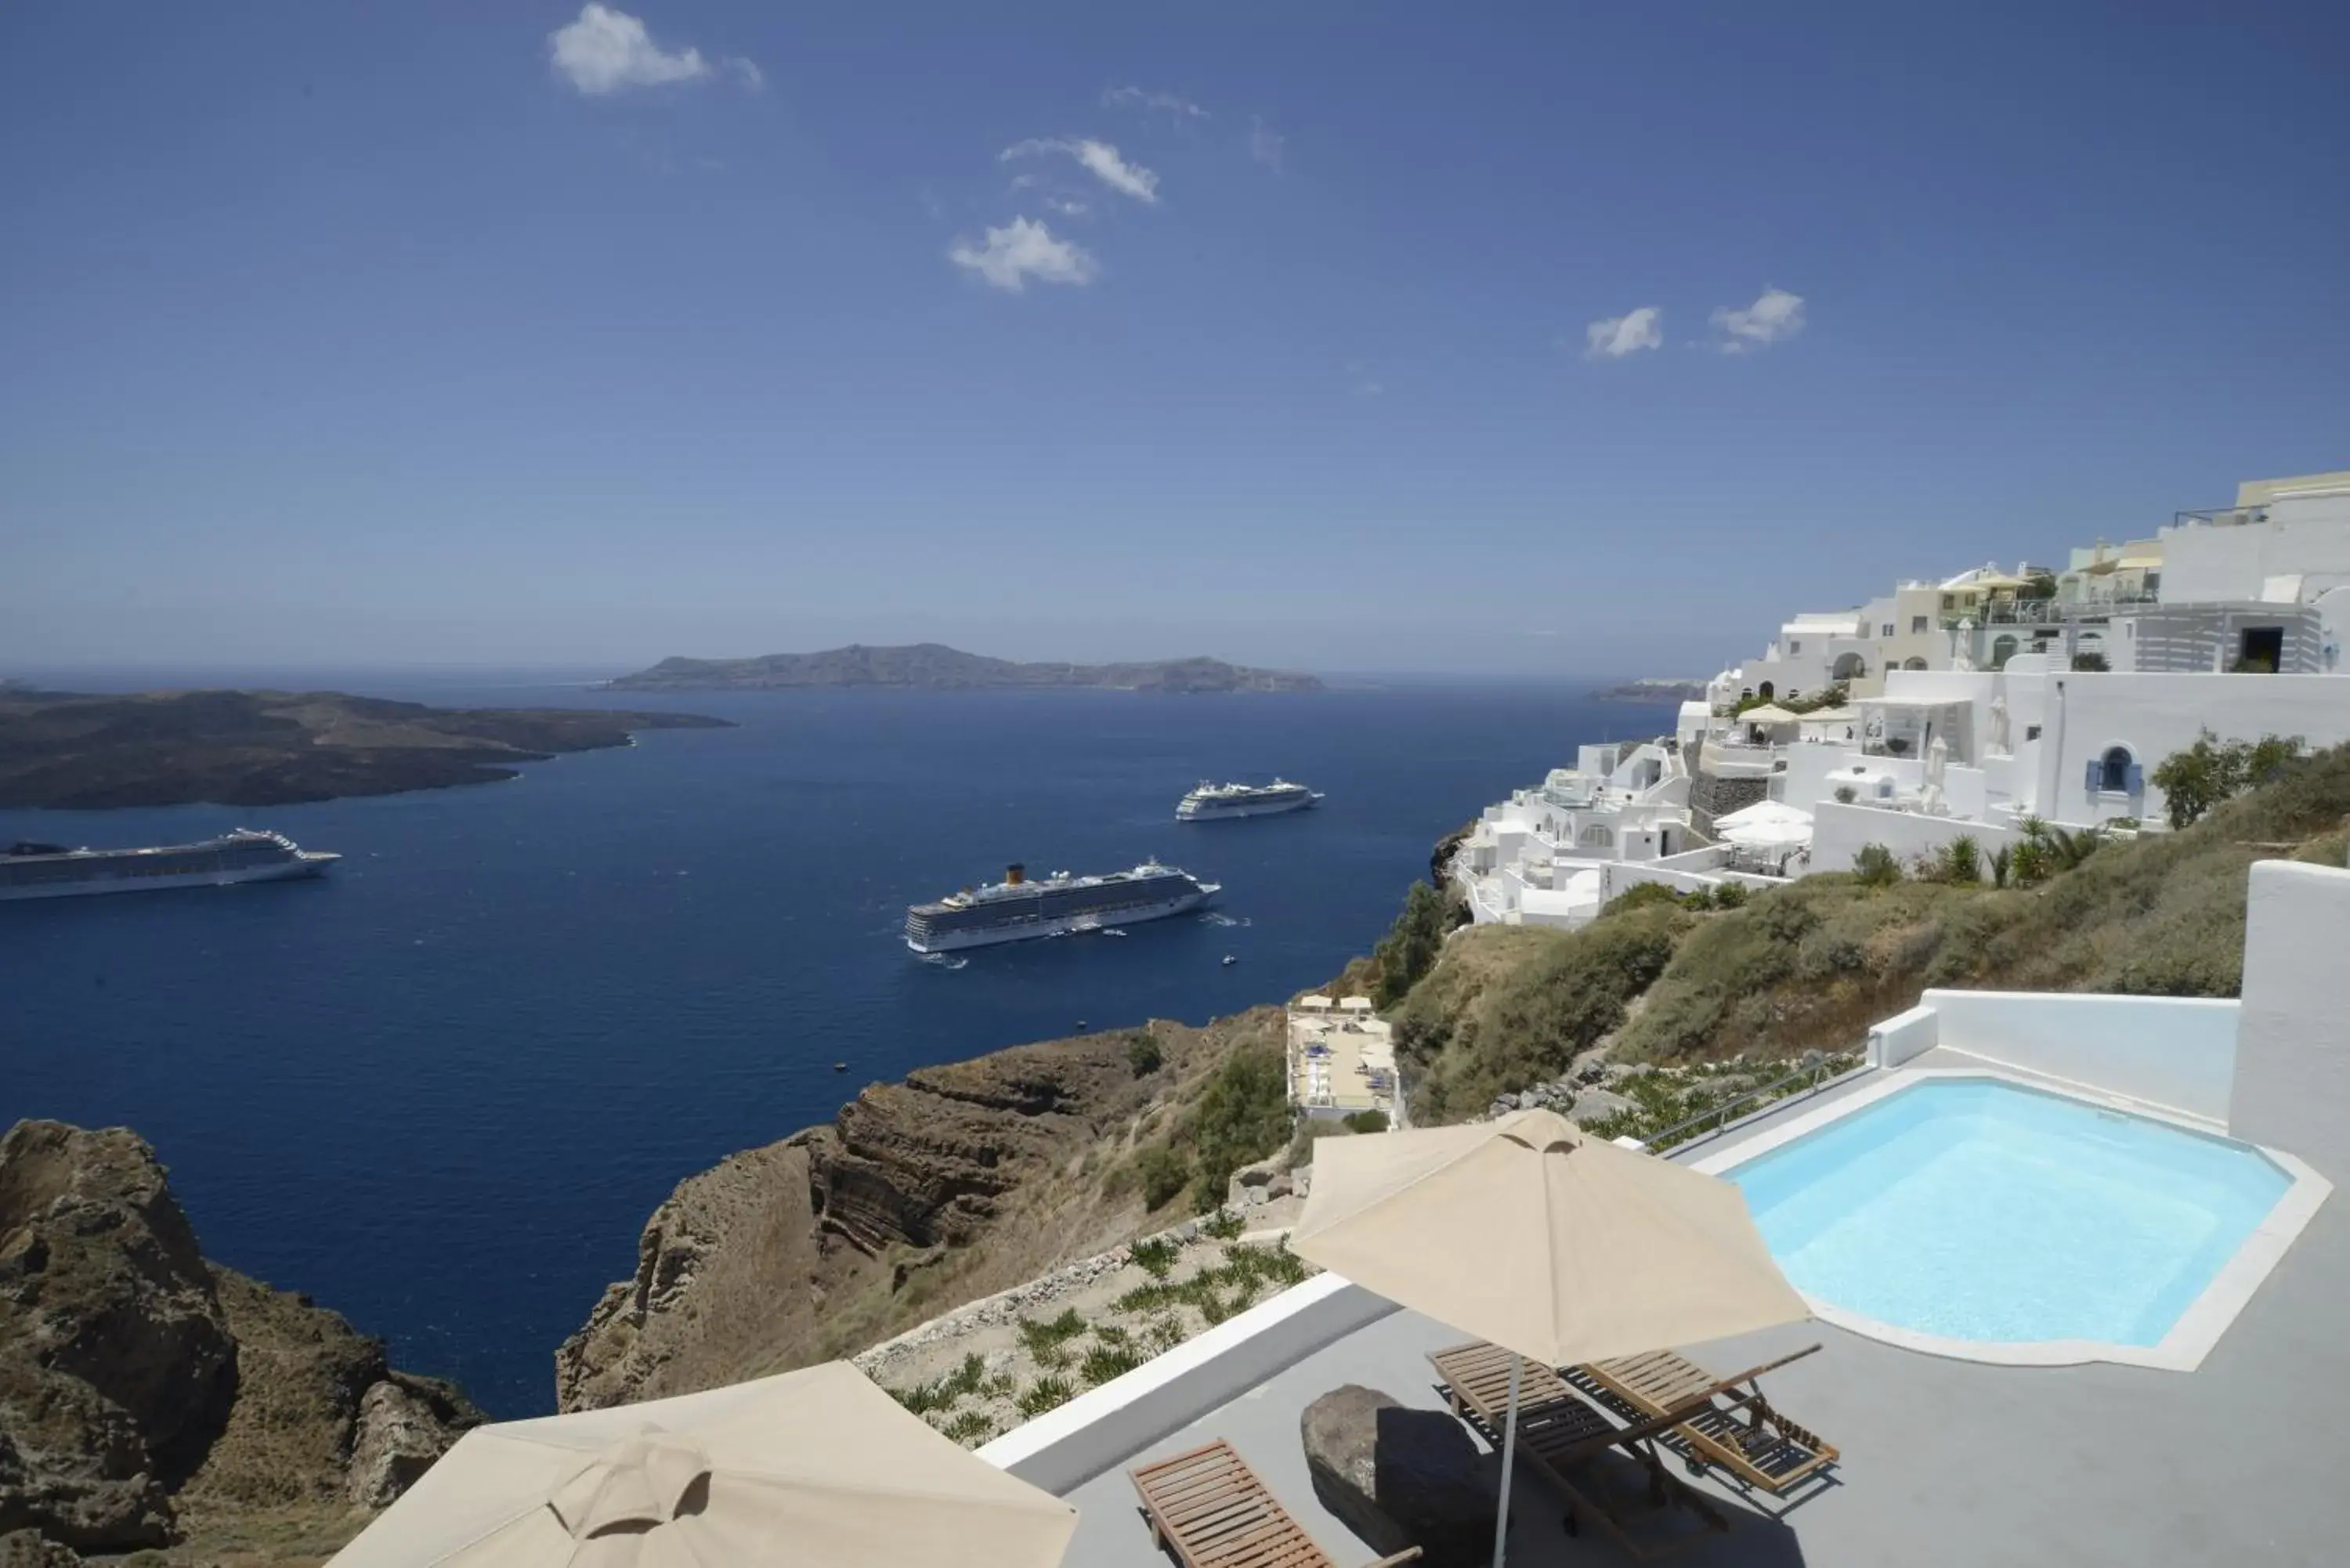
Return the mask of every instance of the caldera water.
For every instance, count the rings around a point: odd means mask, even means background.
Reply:
[[[346,857],[321,881],[0,905],[0,1127],[23,1116],[133,1127],[156,1146],[209,1256],[340,1310],[412,1370],[452,1376],[501,1417],[551,1409],[553,1350],[635,1261],[638,1230],[678,1180],[733,1153],[828,1119],[862,1085],[1013,1044],[1167,1017],[1199,1023],[1326,981],[1381,934],[1439,836],[1594,741],[1667,731],[1671,711],[1593,702],[1581,685],[1402,683],[1290,695],[1170,697],[1099,691],[606,693],[515,677],[439,678],[341,671],[269,680],[444,703],[673,708],[732,719],[739,729],[647,732],[637,746],[532,763],[512,783],[285,807],[0,813],[0,836],[109,846],[183,841],[246,824]],[[901,944],[904,908],[1024,862],[1033,871],[1118,869],[1153,855],[1226,886],[1214,914],[1135,926],[1123,941],[1087,936],[978,950],[951,964],[920,961]],[[1327,794],[1320,809],[1290,816],[1178,826],[1175,802],[1196,781],[1282,774]]]

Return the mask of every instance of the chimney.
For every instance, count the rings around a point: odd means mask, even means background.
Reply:
[[[1024,881],[1024,864],[1014,863],[1007,867],[1005,881],[1007,886],[1019,886]]]

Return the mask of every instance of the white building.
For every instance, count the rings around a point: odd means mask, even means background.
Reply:
[[[1606,898],[1604,868],[1611,863],[1664,861],[1692,844],[1688,806],[1690,780],[1678,741],[1582,745],[1575,767],[1553,770],[1541,785],[1514,792],[1509,799],[1487,807],[1457,854],[1451,869],[1477,922],[1578,927],[1596,916]]]

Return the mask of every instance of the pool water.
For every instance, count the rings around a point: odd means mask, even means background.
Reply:
[[[2255,1148],[1998,1080],[1965,1078],[1922,1081],[1723,1173],[1742,1189],[1766,1241],[1790,1281],[1812,1298],[1887,1324],[1953,1339],[1990,1343],[2080,1340],[2131,1346],[2156,1346],[2287,1190],[2292,1179]]]

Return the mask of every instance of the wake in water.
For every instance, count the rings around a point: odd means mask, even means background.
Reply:
[[[1199,918],[1201,922],[1226,928],[1233,927],[1244,923],[1220,912],[1209,911],[1201,914]]]
[[[920,961],[949,971],[957,971],[966,968],[970,961],[968,958],[942,952],[934,952],[920,955]]]

